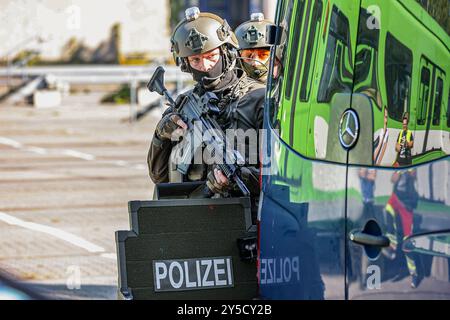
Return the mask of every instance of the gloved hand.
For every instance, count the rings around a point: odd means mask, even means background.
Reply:
[[[155,133],[157,137],[161,140],[167,140],[178,141],[180,137],[184,134],[188,127],[183,121],[178,113],[171,112],[162,117],[162,118],[158,123],[156,127]]]
[[[227,177],[223,174],[221,170],[214,166],[213,170],[209,171],[207,177],[207,181],[206,183],[209,189],[214,193],[224,194],[231,190],[232,186],[229,181]]]

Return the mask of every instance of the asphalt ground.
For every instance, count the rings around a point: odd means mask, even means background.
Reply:
[[[114,231],[129,229],[127,201],[151,199],[154,184],[149,180],[146,159],[149,144],[155,125],[161,114],[161,110],[154,110],[139,122],[132,124],[128,122],[130,111],[129,105],[99,105],[101,94],[89,93],[64,97],[62,107],[43,109],[35,109],[29,106],[13,106],[0,104],[0,270],[19,279],[34,289],[52,299],[115,299],[117,295],[117,267]]]

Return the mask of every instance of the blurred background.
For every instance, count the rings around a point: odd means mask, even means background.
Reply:
[[[183,17],[185,9],[191,6],[198,6],[201,11],[209,11],[217,14],[226,19],[233,28],[249,18],[251,12],[264,12],[266,17],[273,18],[275,13],[275,0],[238,0],[226,1],[204,0],[123,0],[106,4],[101,1],[77,0],[42,0],[38,1],[24,0],[11,1],[0,0],[0,16],[3,27],[0,31],[0,68],[0,103],[8,98],[16,104],[25,95],[31,103],[32,86],[21,95],[11,98],[11,88],[15,93],[32,77],[45,75],[46,85],[35,82],[35,86],[57,86],[66,93],[71,89],[76,90],[78,84],[100,84],[101,89],[112,90],[111,84],[121,84],[115,96],[105,97],[105,102],[130,102],[130,93],[128,87],[134,85],[132,81],[120,83],[120,79],[93,79],[92,76],[98,76],[102,73],[110,75],[131,74],[132,80],[143,80],[136,74],[149,70],[141,68],[113,68],[117,66],[148,66],[154,64],[164,64],[173,65],[169,38],[172,30]],[[84,66],[76,70],[68,66]],[[26,67],[42,67],[31,71]],[[81,76],[89,74],[89,79]],[[98,68],[88,68],[94,65]]]
[[[173,28],[183,18],[186,7],[197,6],[202,10],[215,13],[226,19],[233,28],[247,20],[252,12],[261,12],[273,20],[276,0],[235,0],[227,1],[205,0],[120,0],[116,1],[84,0],[0,0],[0,204],[0,299],[36,297],[55,299],[115,299],[117,287],[117,266],[114,231],[129,229],[127,201],[152,199],[153,184],[148,176],[146,157],[155,126],[166,106],[160,97],[150,94],[145,87],[157,65],[165,65],[167,86],[174,96],[190,87],[191,75],[181,73],[173,63],[169,38]]]
[[[0,14],[4,28],[0,32],[0,56],[4,66],[9,58],[17,62],[27,56],[34,55],[27,65],[40,65],[76,63],[89,64],[93,63],[122,64],[144,64],[157,61],[167,61],[170,57],[170,44],[168,40],[173,27],[181,20],[187,7],[196,6],[201,10],[215,13],[227,20],[233,28],[249,18],[251,12],[264,12],[269,17],[274,16],[275,0],[235,0],[227,1],[205,0],[123,0],[106,4],[101,1],[77,0],[42,0],[38,1],[24,0],[11,1],[1,0],[0,5]]]

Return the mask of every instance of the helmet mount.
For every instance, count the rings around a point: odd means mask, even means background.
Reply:
[[[185,10],[185,17],[187,21],[191,21],[195,20],[199,17],[200,13],[200,11],[198,7],[192,7]]]
[[[273,23],[265,18],[263,13],[258,12],[251,14],[250,20],[243,23],[236,28],[235,33],[239,43],[239,50],[247,49],[264,48],[271,47],[271,44],[266,43],[266,28],[269,26],[274,25]]]
[[[264,38],[264,34],[263,34],[260,32],[258,30],[253,24],[252,26],[250,26],[242,37],[244,41],[251,45],[253,44],[257,44],[260,39]]]
[[[196,29],[192,28],[189,34],[187,41],[185,42],[185,46],[189,48],[194,52],[199,51],[199,52],[203,50],[208,39],[209,38],[205,35],[201,33]]]

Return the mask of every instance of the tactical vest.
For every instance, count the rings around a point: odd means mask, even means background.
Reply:
[[[255,125],[248,115],[247,115],[238,108],[240,100],[256,85],[261,83],[249,77],[241,77],[227,95],[223,96],[219,101],[218,105],[221,111],[216,120],[224,131],[227,129],[238,129],[239,125],[239,121],[249,128],[254,128]],[[206,179],[206,164],[192,164],[186,178],[177,170],[175,161],[176,155],[180,152],[180,148],[184,148],[182,143],[178,143],[172,148],[169,166],[169,183],[183,182],[184,180],[195,181]],[[198,85],[192,90],[198,90]],[[203,152],[202,147],[197,152]]]

